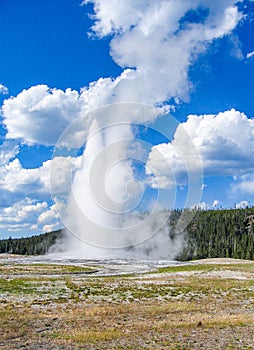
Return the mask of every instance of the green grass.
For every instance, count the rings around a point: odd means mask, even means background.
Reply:
[[[182,265],[165,267],[158,268],[156,271],[158,273],[168,273],[187,272],[196,272],[200,271],[204,272],[215,271],[223,270],[248,272],[253,273],[254,271],[254,261],[253,263],[233,264],[195,264],[191,263]]]
[[[11,275],[9,274],[17,275],[29,275],[33,274],[40,275],[56,275],[77,274],[89,274],[95,272],[97,268],[90,267],[86,267],[71,265],[49,264],[19,264],[15,265],[11,264],[3,263],[0,266],[0,275]]]
[[[3,279],[5,278],[0,278],[0,289],[1,293],[22,294],[26,294],[35,293],[37,288],[36,289],[36,284],[30,279],[18,278],[9,280]]]

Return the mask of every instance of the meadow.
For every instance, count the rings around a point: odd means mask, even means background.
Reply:
[[[103,266],[75,265],[61,263],[32,263],[28,260],[2,255],[0,262],[0,348],[4,350],[23,349],[43,349],[47,350],[76,349],[174,349],[180,350],[205,349],[254,349],[254,262],[230,259],[215,259],[180,265],[157,268],[150,272],[103,276]]]

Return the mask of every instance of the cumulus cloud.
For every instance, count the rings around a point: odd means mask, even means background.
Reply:
[[[5,94],[9,94],[9,92],[8,88],[4,85],[0,83],[0,94],[7,95]]]
[[[11,157],[15,154],[16,145],[12,144],[12,148],[8,145],[4,145],[9,152],[5,152],[6,163],[0,167],[0,195],[1,199],[0,212],[0,229],[5,229],[5,232],[24,231],[24,230],[38,232],[48,232],[61,226],[60,222],[59,213],[63,210],[62,203],[56,203],[52,205],[47,205],[50,198],[50,176],[56,176],[54,191],[60,195],[69,195],[66,191],[72,172],[80,166],[80,157],[76,158],[66,157],[57,157],[52,160],[45,161],[41,167],[32,169],[23,168],[20,162],[17,158],[7,161]],[[54,171],[51,171],[52,163]]]
[[[81,157],[76,158],[68,157],[57,157],[43,163],[41,167],[32,169],[23,168],[21,164],[17,158],[0,167],[0,229],[23,231],[26,230],[36,232],[49,232],[50,228],[55,229],[59,228],[61,220],[59,216],[63,209],[61,202],[57,202],[49,207],[47,203],[51,202],[50,194],[52,189],[55,195],[57,194],[60,199],[66,198],[68,195],[69,183],[74,172],[80,167],[81,161]],[[52,177],[54,186],[51,186]]]
[[[24,140],[26,144],[31,144],[35,143],[49,145],[54,145],[62,132],[72,121],[78,117],[82,107],[78,92],[68,89],[65,92],[58,89],[51,89],[45,85],[38,85],[24,90],[16,97],[12,97],[4,101],[2,109],[2,115],[7,129],[7,133],[6,137],[11,139],[20,138]]]
[[[59,227],[59,217],[56,211],[56,205],[49,206],[46,201],[37,201],[28,197],[19,201],[14,204],[14,205],[0,209],[0,229],[3,228],[11,232],[12,231],[23,230],[27,229],[32,230],[38,230],[48,232],[50,228],[55,228]],[[47,224],[44,222],[47,217]]]
[[[253,152],[254,146],[254,119],[250,119],[243,113],[232,109],[232,110],[220,113],[217,115],[204,115],[200,116],[194,115],[189,115],[187,121],[179,125],[175,133],[173,141],[167,144],[161,144],[153,147],[150,153],[147,164],[147,173],[151,175],[151,169],[153,169],[158,178],[162,180],[162,188],[169,186],[172,181],[172,177],[178,178],[178,182],[185,181],[188,176],[188,172],[195,172],[195,162],[192,161],[190,151],[190,145],[195,149],[200,159],[205,176],[239,176],[248,174],[253,172],[254,164]],[[189,145],[186,141],[186,132],[189,136]],[[167,170],[171,168],[171,173]]]
[[[45,232],[49,232],[59,228],[60,218],[60,214],[63,209],[63,204],[58,202],[56,202],[56,203],[52,205],[46,210],[42,212],[39,216],[37,220],[37,226],[42,226],[42,231]]]
[[[80,167],[81,157],[74,158],[70,157],[57,157],[52,160],[44,161],[41,167],[29,169],[23,168],[20,162],[17,158],[0,168],[0,190],[6,190],[15,194],[18,195],[18,193],[23,194],[37,193],[37,196],[44,194],[49,195],[50,193],[51,177],[57,178],[57,181],[54,181],[54,193],[60,194],[64,195],[69,182],[71,174],[78,168]]]
[[[124,91],[125,87],[130,84],[130,88],[134,81],[133,71],[129,70],[125,70],[120,76],[115,79],[109,78],[100,78],[98,81],[90,83],[88,87],[82,88],[80,92],[68,89],[65,92],[58,89],[51,89],[45,85],[34,86],[29,89],[23,91],[15,97],[5,100],[2,109],[2,114],[7,131],[6,139],[22,139],[23,142],[29,145],[34,144],[55,145],[62,134],[71,124],[79,119],[78,129],[73,131],[70,139],[67,139],[68,146],[75,147],[85,142],[94,115],[88,113],[105,105],[132,100],[132,102],[140,102],[132,91],[133,98],[128,98]],[[143,121],[151,116],[142,114]],[[104,117],[102,112],[100,119]],[[152,118],[156,117],[153,114]]]
[[[45,162],[45,165],[39,168],[29,169],[23,168],[19,160],[17,158],[0,168],[0,183],[1,189],[17,194],[20,193],[26,194],[38,192],[42,192],[49,191],[49,175],[47,167],[47,162]]]
[[[79,92],[68,89],[64,91],[56,88],[52,89],[45,85],[34,86],[5,101],[2,109],[2,113],[7,130],[6,138],[21,138],[26,144],[35,144],[54,145],[61,134],[70,123],[85,113],[103,105],[118,102],[137,102],[151,104],[163,103],[174,97],[177,101],[188,98],[188,93],[191,86],[188,76],[188,69],[199,53],[204,51],[213,40],[220,38],[231,33],[243,16],[236,6],[234,0],[223,2],[219,0],[170,1],[158,0],[147,1],[86,0],[83,4],[94,3],[94,17],[95,21],[92,27],[93,33],[99,37],[111,35],[111,55],[115,62],[123,68],[122,74],[116,78],[102,78],[83,89]],[[91,124],[90,119],[85,127],[88,129]]]
[[[204,51],[212,41],[229,34],[237,25],[243,16],[236,6],[233,0],[225,2],[219,0],[169,1],[159,0],[145,1],[87,0],[83,3],[94,3],[94,16],[95,22],[92,28],[93,33],[99,37],[111,35],[111,55],[115,62],[123,68],[122,74],[116,78],[102,78],[78,92],[70,89],[63,91],[59,89],[52,89],[45,85],[34,86],[5,101],[2,109],[2,113],[7,130],[6,138],[21,138],[26,144],[35,144],[54,145],[61,134],[70,123],[85,113],[103,105],[118,102],[134,102],[145,103],[153,105],[167,101],[173,97],[177,100],[188,98],[188,93],[191,86],[188,76],[188,69],[199,53]],[[88,130],[91,120],[83,127]]]
[[[37,221],[37,216],[44,210],[49,206],[46,202],[37,202],[28,197],[16,203],[10,207],[2,208],[0,212],[0,227],[5,227],[9,229],[11,228],[16,229],[25,226],[33,224]]]
[[[84,0],[82,4],[93,3],[95,12],[95,23],[91,29],[100,37],[106,36],[112,34],[118,33],[122,34],[128,32],[137,27],[143,31],[147,35],[152,32],[160,29],[166,32],[176,32],[183,19],[185,19],[185,26],[192,26],[196,24],[203,24],[205,21],[205,26],[219,35],[223,35],[234,27],[235,23],[238,19],[237,8],[233,6],[237,1],[230,0],[225,3],[218,0],[190,0],[182,1],[174,0],[170,1],[158,0],[148,0],[140,1],[130,0],[124,1],[110,0]],[[188,18],[184,16],[189,10],[193,16],[193,11],[198,11],[196,21],[188,22]],[[200,9],[206,10],[204,19],[201,14]]]

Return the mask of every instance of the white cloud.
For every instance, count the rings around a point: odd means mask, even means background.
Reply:
[[[235,182],[232,184],[232,188],[233,192],[237,192],[247,194],[254,194],[254,175],[252,174],[247,174],[249,175],[244,175],[237,178],[235,178]]]
[[[43,162],[42,166],[38,168],[30,169],[23,168],[20,162],[17,158],[0,168],[0,190],[6,190],[17,194],[20,193],[26,194],[33,193],[39,195],[44,194],[49,195],[50,191],[51,181],[50,176],[57,178],[57,181],[53,181],[54,185],[54,193],[61,194],[65,194],[66,189],[68,186],[72,172],[80,166],[81,157],[76,158],[68,157],[57,157],[53,159]]]
[[[119,102],[124,102],[129,100],[123,89],[128,85],[133,85],[134,76],[132,71],[127,69],[120,76],[115,79],[107,78],[101,78],[97,81],[92,83],[86,88],[82,88],[80,93],[68,89],[65,91],[55,89],[51,89],[45,85],[34,86],[27,90],[23,90],[17,97],[13,97],[5,100],[2,109],[2,114],[7,130],[7,139],[22,139],[25,144],[34,144],[55,145],[63,132],[70,126],[72,122],[79,120],[78,129],[69,134],[70,138],[65,140],[69,146],[75,147],[79,146],[85,142],[93,116],[94,115],[87,113],[108,104]],[[132,99],[138,102],[138,96]],[[98,117],[103,118],[103,115]]]
[[[9,91],[7,87],[0,83],[0,94],[7,95],[5,94],[9,94]]]
[[[44,202],[37,201],[28,197],[19,201],[10,207],[0,209],[0,229],[3,228],[9,231],[26,230],[45,231],[50,231],[51,228],[55,228],[59,227],[59,218],[56,212],[56,205],[48,206],[47,202],[43,201]]]
[[[56,203],[48,207],[47,201],[50,201],[50,193],[52,189],[55,194],[65,199],[68,194],[69,184],[74,171],[80,167],[82,157],[73,158],[71,157],[56,157],[52,160],[45,161],[40,168],[29,169],[23,168],[20,162],[17,158],[10,160],[17,151],[16,142],[6,141],[0,152],[2,164],[0,168],[0,196],[1,200],[0,211],[0,229],[4,229],[12,231],[35,231],[33,232],[47,231],[52,224],[54,228],[59,228],[59,213],[62,210],[61,203]],[[50,187],[52,178],[54,186]]]
[[[216,200],[214,200],[212,204],[207,203],[204,201],[201,202],[193,206],[192,209],[209,210],[216,208],[217,208],[220,203],[220,201]]]
[[[32,192],[35,193],[37,192],[39,186],[34,182],[34,179],[29,179],[28,174],[24,174],[20,163],[17,159],[13,161],[0,168],[0,195],[2,200],[1,202],[1,206],[13,205],[22,198]],[[26,186],[26,182],[30,184]],[[22,176],[26,175],[25,178]]]
[[[21,138],[28,144],[38,143],[48,145],[54,145],[62,132],[70,123],[78,117],[81,112],[82,106],[78,92],[67,89],[65,92],[61,90],[48,88],[46,85],[37,85],[39,86],[34,86],[27,90],[23,90],[17,97],[12,97],[4,101],[2,109],[2,113],[7,130],[6,138]]]
[[[248,59],[254,56],[254,51],[247,53],[246,58],[247,56],[247,60]]]
[[[222,2],[219,0],[187,0],[183,1],[175,0],[168,1],[158,0],[142,0],[144,1],[128,0],[123,1],[115,0],[84,0],[82,4],[93,3],[96,17],[96,22],[91,29],[100,37],[106,36],[110,34],[118,33],[122,34],[133,29],[133,27],[139,27],[146,35],[161,28],[166,32],[176,32],[179,28],[179,21],[183,18],[187,11],[194,11],[201,8],[211,10],[205,22],[212,29],[219,31],[215,28],[221,28],[220,32],[224,32],[232,29],[239,14],[235,14],[237,10],[234,6],[236,0],[230,0],[226,2]],[[194,25],[191,22],[190,26]],[[211,23],[215,24],[212,27]]]
[[[254,119],[248,119],[246,115],[232,109],[232,110],[220,113],[217,115],[206,115],[200,116],[194,115],[190,115],[185,123],[180,124],[175,133],[173,141],[167,144],[161,144],[153,147],[149,156],[147,164],[147,174],[151,174],[150,169],[154,169],[156,175],[162,182],[162,188],[170,186],[172,182],[172,178],[177,179],[177,183],[186,181],[188,173],[195,172],[195,157],[192,161],[193,152],[190,152],[191,147],[195,149],[200,158],[203,170],[205,175],[210,176],[214,175],[219,176],[239,176],[248,174],[253,172],[254,168],[253,156],[254,144]],[[189,136],[186,140],[186,131]],[[171,168],[171,173],[167,170]]]
[[[29,223],[34,222],[35,218],[44,210],[45,210],[48,206],[46,202],[37,202],[33,200],[30,198],[26,197],[26,198],[16,203],[12,206],[1,209],[0,214],[0,223],[1,225],[6,224],[12,224],[15,226],[16,224]]]
[[[235,208],[237,209],[246,208],[249,204],[249,202],[245,200],[241,201],[240,202],[235,204]]]
[[[59,217],[59,214],[55,211],[55,207],[54,209],[53,206],[48,210],[46,211],[41,213],[38,219],[38,222],[41,223],[49,222],[50,221],[54,218]]]
[[[118,102],[125,102],[131,100],[136,102],[140,102],[133,92],[131,87],[134,83],[135,76],[133,71],[126,69],[120,76],[115,79],[107,78],[101,78],[97,81],[92,83],[86,88],[82,88],[80,93],[67,89],[66,92],[55,89],[51,89],[44,85],[34,86],[27,90],[23,90],[18,96],[5,100],[2,109],[2,114],[4,118],[4,122],[8,131],[6,137],[9,139],[22,139],[23,143],[28,144],[34,144],[55,145],[62,133],[72,125],[72,122],[79,121],[77,125],[77,129],[73,128],[72,131],[65,140],[69,147],[79,147],[84,144],[88,135],[89,128],[94,117],[104,119],[104,114],[99,112],[95,115],[89,112],[108,104],[112,104]],[[142,113],[142,121],[149,119],[154,118],[155,114],[151,115]],[[133,117],[125,111],[124,121],[133,121]],[[128,84],[133,98],[132,98],[124,91]],[[117,115],[114,120],[116,121],[121,119],[123,112],[121,110],[121,115]]]
[[[140,1],[128,0],[124,1],[112,0],[87,0],[83,3],[93,2],[95,11],[95,22],[92,28],[95,34],[101,37],[112,34],[111,50],[112,59],[124,69],[121,75],[115,79],[107,78],[102,78],[78,92],[70,89],[63,91],[59,89],[51,89],[45,85],[39,85],[23,91],[15,97],[5,100],[2,109],[2,113],[7,130],[6,138],[20,138],[27,144],[36,144],[55,145],[59,137],[69,124],[85,113],[106,104],[117,102],[139,102],[153,105],[168,100],[173,97],[177,100],[187,98],[191,84],[188,77],[189,68],[199,53],[204,51],[209,43],[230,33],[237,25],[243,16],[234,5],[236,1],[230,0],[226,2],[218,0],[192,0],[180,1],[148,0]],[[205,14],[201,21],[198,13],[196,23],[187,21],[189,11],[198,12],[202,7]],[[92,121],[88,120],[83,124],[83,139]]]
[[[229,34],[237,25],[242,17],[233,0],[225,2],[217,0],[172,1],[156,0],[135,1],[97,0],[91,1],[87,0],[83,3],[93,2],[95,11],[95,22],[92,29],[99,37],[113,35],[111,43],[111,54],[113,58],[124,70],[120,76],[115,79],[107,78],[102,78],[86,87],[79,93],[70,89],[64,91],[57,89],[51,89],[45,85],[39,85],[23,91],[17,96],[5,100],[2,109],[2,113],[7,130],[6,138],[21,138],[26,144],[37,144],[54,145],[61,134],[71,122],[87,112],[103,105],[115,102],[137,102],[151,104],[159,103],[174,97],[178,100],[188,98],[188,92],[191,85],[188,78],[188,70],[198,54],[206,49],[207,45],[214,40]],[[198,14],[196,23],[187,21],[189,11],[197,14],[201,7],[205,12],[204,18],[200,19]],[[88,129],[91,123],[89,119],[83,129]]]
[[[60,213],[64,208],[62,204],[60,203],[56,203],[51,206],[46,211],[42,212],[38,218],[38,225],[36,226],[42,226],[42,231],[45,232],[49,232],[55,230],[59,228],[60,218]]]
[[[193,206],[192,209],[196,209],[203,210],[209,209],[209,205],[205,202],[203,202],[205,201],[201,202]]]
[[[48,174],[48,170],[46,169],[47,174],[45,177],[45,170],[44,166],[39,168],[31,169],[27,169],[23,168],[19,160],[17,158],[12,161],[4,166],[0,168],[0,183],[1,189],[14,193],[18,194],[16,193],[20,192],[24,194],[28,194],[32,192],[34,193],[38,191],[44,192],[49,190],[48,185],[49,182],[47,178]]]
[[[8,141],[4,141],[2,145],[0,145],[0,166],[7,165],[5,164],[9,163],[10,159],[15,157],[19,150],[19,147],[17,141],[13,140],[6,140]]]
[[[219,207],[217,206],[221,203],[220,202],[219,200],[214,200],[212,206],[212,208]]]
[[[156,0],[135,1],[131,0],[124,1],[110,0],[87,0],[83,3],[94,3],[95,23],[92,28],[93,32],[100,37],[114,35],[111,44],[111,54],[116,63],[123,68],[133,67],[132,79],[121,79],[115,93],[129,101],[136,101],[153,104],[164,101],[172,97],[184,99],[188,97],[188,92],[191,85],[188,79],[188,70],[197,55],[206,49],[207,45],[214,40],[229,34],[237,25],[243,16],[234,5],[236,1],[205,0],[184,1],[174,0],[170,1]],[[198,13],[201,7],[204,11],[204,18],[200,19],[200,14],[198,14],[196,23],[189,23],[187,14],[191,11]]]

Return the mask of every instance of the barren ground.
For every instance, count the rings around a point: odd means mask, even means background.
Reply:
[[[135,263],[103,263],[91,261],[86,263],[35,260],[12,256],[2,255],[0,259],[0,349],[6,350],[23,349],[43,349],[47,350],[74,349],[160,349],[254,349],[254,262],[228,259],[216,259],[200,261],[187,265],[167,266],[166,262],[162,264],[139,264],[138,272],[134,272]]]

